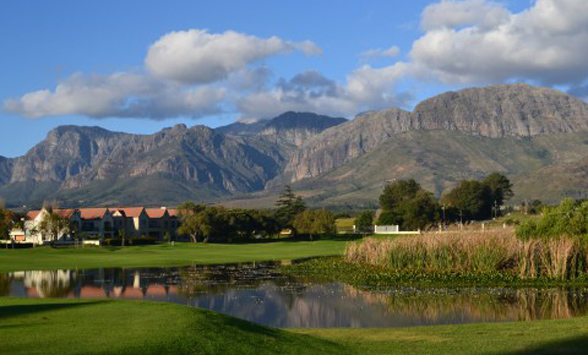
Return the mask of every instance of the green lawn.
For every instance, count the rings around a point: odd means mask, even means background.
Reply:
[[[205,310],[172,304],[136,301],[36,299],[0,298],[0,348],[2,354],[408,354],[513,354],[585,354],[588,347],[588,318],[583,317],[564,320],[478,324],[384,329],[273,329]]]
[[[116,247],[94,247],[54,249],[49,247],[42,247],[10,250],[0,249],[0,272],[23,270],[58,269],[69,268],[134,267],[182,266],[197,263],[227,263],[251,261],[290,260],[318,256],[339,255],[343,253],[346,243],[346,237],[342,237],[331,240],[305,241],[279,241],[259,243],[239,244],[201,244],[177,243],[173,246],[165,244],[146,246]]]
[[[0,298],[0,353],[4,355],[11,354],[337,354],[342,347],[325,340],[265,327],[209,311],[166,303],[131,301],[90,300],[76,301],[56,299],[26,299]]]

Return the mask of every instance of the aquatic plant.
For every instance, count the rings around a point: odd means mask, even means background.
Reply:
[[[506,273],[524,279],[546,278],[551,279],[573,279],[588,274],[588,249],[585,243],[579,239],[570,237],[561,237],[557,239],[531,239],[523,240],[517,237],[509,230],[477,232],[428,233],[418,236],[410,236],[393,239],[369,238],[348,244],[344,258],[346,262],[378,266],[397,271],[408,272],[478,274]]]

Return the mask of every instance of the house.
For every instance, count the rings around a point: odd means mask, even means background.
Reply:
[[[49,212],[48,209],[43,208],[42,210],[34,211],[30,211],[26,214],[24,224],[24,233],[20,234],[18,230],[11,231],[11,237],[14,237],[14,241],[37,244],[41,244],[55,239],[54,236],[43,234],[40,229],[42,221]],[[69,219],[75,227],[79,228],[82,224],[79,211],[75,209],[55,209],[52,211],[64,218]],[[56,237],[57,240],[61,240],[66,239],[71,236],[65,234],[61,234]]]
[[[74,228],[77,227],[77,231],[83,238],[94,239],[115,238],[115,231],[113,213],[107,208],[82,208],[77,210],[79,214],[79,222],[75,221],[70,218],[70,221],[74,222]]]
[[[147,215],[149,220],[148,225],[148,234],[150,237],[154,237],[160,240],[165,239],[167,233],[171,238],[175,235],[177,227],[173,227],[172,219],[166,207],[161,208],[147,208],[145,211]]]
[[[149,222],[147,214],[144,207],[113,207],[115,222],[118,231],[123,230],[125,231],[125,236],[132,237],[147,236]]]
[[[150,236],[162,241],[168,233],[175,240],[177,229],[179,225],[178,211],[164,207],[158,208],[132,207],[104,207],[102,208],[52,209],[53,212],[70,221],[71,232],[54,237],[41,232],[40,227],[42,222],[50,211],[49,209],[33,210],[27,213],[24,223],[24,230],[16,229],[12,230],[10,234],[12,240],[16,242],[39,244],[55,240],[69,240],[74,234],[86,240],[101,240],[113,238],[118,238],[123,234],[128,237]]]

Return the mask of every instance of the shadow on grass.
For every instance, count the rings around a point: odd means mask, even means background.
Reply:
[[[283,349],[304,347],[305,353],[312,354],[346,354],[350,351],[342,345],[328,340],[322,339],[308,335],[294,334],[284,330],[268,327],[244,320],[216,313],[206,311],[209,315],[206,323],[208,328],[218,330],[222,329],[228,334],[216,334],[221,337],[225,336],[234,342],[238,342],[246,348],[253,348],[261,346],[260,341],[266,342],[268,338],[273,340],[280,344]],[[259,336],[265,337],[266,339],[260,339]]]
[[[73,308],[77,308],[85,306],[91,306],[99,304],[105,301],[94,301],[92,302],[51,303],[39,304],[28,304],[12,305],[0,306],[0,319],[19,316],[31,314],[36,313],[52,311],[63,309]]]
[[[272,239],[246,240],[234,240],[230,243],[217,243],[220,244],[262,244],[282,242],[298,242],[321,241],[334,241],[345,242],[359,240],[363,238],[363,235],[344,234],[342,235],[336,235],[316,236],[311,240],[308,235],[301,235],[293,237],[279,238]],[[215,244],[214,242],[210,242],[210,244]]]
[[[568,354],[588,354],[588,335],[581,336],[559,340],[531,346],[521,350],[510,352],[493,353],[497,355],[527,355]]]

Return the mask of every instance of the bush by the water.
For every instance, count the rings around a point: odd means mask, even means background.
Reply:
[[[429,234],[392,239],[368,238],[362,241],[351,243],[345,252],[345,260],[353,263],[368,264],[408,272],[473,274],[488,274],[505,273],[525,279],[547,278],[552,279],[574,279],[588,274],[588,249],[585,243],[576,238],[566,237],[547,239],[530,239],[524,240],[516,237],[511,231],[506,230],[501,232],[441,234]]]
[[[581,202],[570,199],[566,199],[561,202],[559,206],[550,208],[544,208],[542,216],[538,218],[528,220],[523,223],[517,228],[516,233],[520,238],[527,240],[533,238],[559,238],[563,236],[573,237],[577,237],[588,241],[588,201]]]

